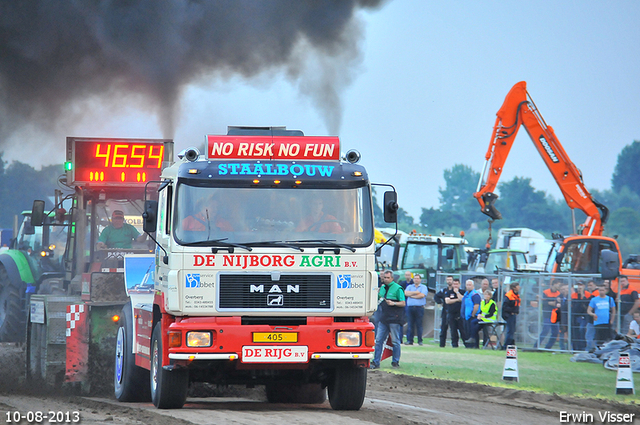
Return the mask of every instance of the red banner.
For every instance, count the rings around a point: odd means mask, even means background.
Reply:
[[[280,160],[338,160],[340,156],[340,145],[338,137],[330,136],[273,137],[269,136],[227,136],[207,135],[207,159],[249,159]]]

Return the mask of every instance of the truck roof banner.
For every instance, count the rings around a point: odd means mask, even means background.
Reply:
[[[266,136],[241,136],[207,135],[207,159],[252,159],[275,160],[340,160],[340,145],[339,138],[334,136],[301,136],[297,137],[285,136],[278,137]]]

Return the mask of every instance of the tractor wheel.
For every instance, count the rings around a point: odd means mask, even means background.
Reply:
[[[0,266],[0,342],[24,342],[26,321],[26,310],[23,305],[21,290],[23,285],[22,282],[11,282],[4,267]]]
[[[317,383],[297,384],[286,382],[274,382],[266,385],[266,392],[268,403],[288,403],[311,404],[322,404],[326,399],[326,390],[321,384]]]
[[[335,374],[328,387],[328,394],[331,407],[335,410],[359,410],[363,403],[366,390],[367,372],[366,368],[352,366],[336,369]]]
[[[189,380],[188,370],[165,370],[162,366],[162,352],[161,324],[157,323],[152,334],[151,349],[151,370],[150,377],[151,397],[154,405],[160,409],[173,409],[182,408],[186,400]]]
[[[123,307],[121,325],[118,329],[116,344],[114,380],[114,390],[116,399],[122,402],[141,401],[150,401],[149,371],[135,365],[135,355],[132,351],[133,338],[131,312],[131,307],[130,303]]]

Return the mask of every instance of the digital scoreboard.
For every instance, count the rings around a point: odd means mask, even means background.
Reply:
[[[83,186],[142,186],[152,180],[159,180],[166,151],[166,143],[174,143],[169,139],[122,139],[100,138],[85,138],[67,137],[67,160],[65,167],[68,174],[68,183]]]

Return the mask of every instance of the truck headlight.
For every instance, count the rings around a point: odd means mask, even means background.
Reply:
[[[188,347],[208,347],[212,345],[212,341],[211,332],[205,331],[191,331],[187,333],[186,343]]]
[[[342,347],[357,347],[361,346],[361,333],[358,331],[340,331],[337,333],[336,342],[337,346]]]

